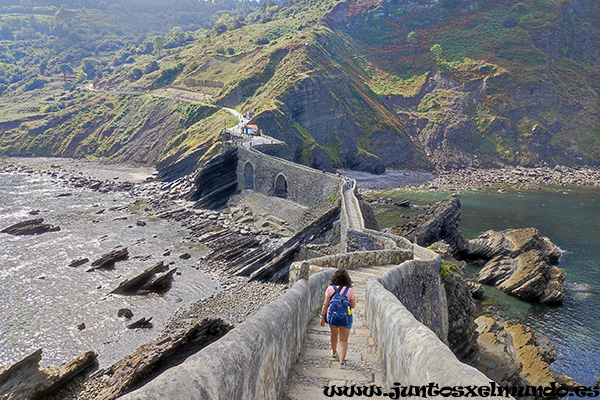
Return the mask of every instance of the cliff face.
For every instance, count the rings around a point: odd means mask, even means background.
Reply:
[[[234,194],[237,188],[237,179],[236,170],[238,159],[238,154],[236,149],[232,149],[214,158],[202,169],[198,173],[194,181],[195,188],[190,199],[197,202],[196,206],[200,208],[218,209],[225,206],[230,196]]]
[[[503,1],[476,4],[464,1],[410,1],[371,3],[367,5],[351,1],[338,5],[329,15],[332,25],[364,46],[372,65],[370,85],[381,98],[386,107],[395,114],[413,143],[425,153],[428,160],[438,168],[455,168],[467,165],[492,165],[507,163],[524,165],[598,163],[600,159],[598,145],[598,119],[600,107],[596,77],[600,71],[598,61],[600,53],[598,30],[585,28],[598,24],[600,17],[598,4],[590,0],[580,0],[558,3],[534,1],[513,2]]]
[[[423,214],[415,217],[404,225],[392,228],[391,232],[396,235],[405,237],[418,243],[419,245],[427,247],[438,241],[443,241],[450,245],[451,253],[456,253],[465,249],[467,244],[466,240],[459,230],[461,210],[460,196],[456,194],[448,197],[440,202],[435,204]]]
[[[476,309],[467,281],[461,272],[456,270],[441,277],[446,294],[448,306],[448,319],[449,323],[448,336],[448,344],[453,353],[464,363],[471,364],[476,360],[479,354],[479,350],[477,342],[477,334],[475,321]]]

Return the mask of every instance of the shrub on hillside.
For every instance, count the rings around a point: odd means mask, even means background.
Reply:
[[[31,80],[27,83],[25,87],[25,91],[30,91],[36,89],[43,88],[44,86],[47,82],[47,80],[37,77]]]
[[[144,73],[147,74],[156,71],[160,69],[158,64],[156,61],[152,61],[144,67]]]
[[[138,67],[136,67],[132,69],[128,75],[128,79],[132,81],[136,81],[140,79],[143,75],[143,71]]]
[[[155,82],[153,86],[156,88],[166,86],[172,83],[183,70],[185,63],[180,62],[174,66],[167,68],[162,70],[159,78]]]

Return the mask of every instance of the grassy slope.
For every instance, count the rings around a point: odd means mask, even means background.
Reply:
[[[270,134],[282,134],[291,147],[289,156],[306,163],[313,163],[318,154],[325,154],[333,166],[347,165],[355,154],[378,160],[383,151],[372,140],[382,132],[411,150],[409,164],[427,167],[426,146],[413,133],[411,146],[406,144],[408,124],[418,121],[443,128],[452,122],[448,115],[462,95],[454,90],[436,90],[420,99],[415,109],[384,108],[382,96],[400,98],[417,97],[431,70],[438,70],[464,85],[485,79],[485,89],[475,106],[464,111],[467,121],[456,146],[466,151],[502,161],[527,164],[543,161],[600,162],[600,135],[598,94],[600,69],[597,53],[599,8],[590,0],[583,0],[589,10],[571,12],[572,3],[540,0],[482,2],[454,1],[456,7],[444,7],[448,2],[416,1],[412,3],[372,0],[338,2],[313,0],[251,14],[243,27],[218,34],[201,34],[193,44],[159,60],[160,70],[146,74],[136,82],[128,78],[133,68],[150,63],[150,57],[142,56],[134,65],[121,65],[96,83],[123,88],[151,88],[167,84],[185,86],[185,77],[223,82],[223,87],[188,87],[214,96],[214,101],[245,111],[256,111],[276,127]],[[150,116],[139,108],[155,101],[128,97],[113,98],[114,108],[136,116],[118,119],[116,111],[102,108],[106,95],[92,95],[95,107],[74,104],[73,120],[61,127],[77,133],[65,134],[59,126],[49,130],[55,139],[37,140],[26,148],[64,154],[120,157],[145,124],[136,121]],[[169,104],[160,111],[170,128],[153,141],[161,146],[154,160],[173,161],[219,148],[218,132],[228,119],[226,115],[208,113],[195,124],[181,128],[187,105]],[[14,144],[24,137],[13,130],[0,149],[25,149]],[[311,105],[295,104],[319,99],[322,114],[306,111]],[[40,120],[22,124],[19,129],[39,131]],[[441,45],[442,53],[437,60],[429,49],[435,44]],[[418,38],[412,45],[406,37],[413,30]],[[109,123],[112,133],[105,137],[107,130],[95,126]],[[69,94],[57,93],[69,107]],[[335,17],[340,7],[344,7],[343,19]],[[33,105],[29,114],[37,114]]]

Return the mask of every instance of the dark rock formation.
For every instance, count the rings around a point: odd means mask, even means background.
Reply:
[[[152,318],[153,317],[147,318],[143,317],[138,320],[132,323],[127,325],[128,330],[129,329],[146,328],[151,328],[152,326],[151,322]]]
[[[72,261],[67,265],[70,267],[74,267],[74,268],[82,265],[90,261],[89,260],[88,258],[81,258]]]
[[[475,283],[476,282],[471,281],[467,281],[467,284],[471,293],[472,297],[475,299],[479,299],[483,298],[484,294],[484,289],[483,285]]]
[[[42,349],[36,351],[27,357],[4,370],[0,374],[0,399],[39,399],[52,393],[69,381],[92,366],[96,364],[96,353],[90,351],[80,356],[75,359],[56,368],[41,370],[39,364],[42,357]]]
[[[223,208],[226,204],[230,196],[234,194],[237,188],[237,177],[236,172],[238,157],[237,150],[232,149],[214,158],[199,172],[194,181],[195,189],[190,198],[193,201],[197,201],[197,208],[203,208],[216,209]]]
[[[8,227],[4,229],[0,232],[15,235],[28,235],[43,234],[41,233],[60,231],[60,227],[42,223],[44,220],[43,218],[39,218],[21,222]]]
[[[118,287],[111,292],[112,294],[139,295],[143,295],[152,292],[164,292],[170,288],[176,268],[169,270],[169,267],[164,265],[163,260],[143,272],[134,278],[126,280],[120,283]]]
[[[468,253],[470,257],[479,257],[489,260],[477,274],[478,282],[494,285],[505,292],[525,300],[551,304],[561,303],[565,292],[564,281],[566,277],[565,271],[551,264],[556,263],[560,255],[560,249],[547,238],[543,237],[535,227],[525,229],[515,229],[499,232],[489,231],[468,243]]]
[[[360,209],[363,217],[364,223],[365,228],[379,231],[380,229],[374,212],[371,206],[360,198],[360,196],[357,196],[359,201]]]
[[[380,174],[384,173],[386,168],[384,163],[382,162],[380,158],[373,155],[369,155],[363,152],[359,152],[351,159],[349,163],[349,167],[354,170],[364,171],[375,174]]]
[[[126,259],[129,257],[128,249],[126,248],[115,250],[103,255],[92,263],[92,268],[88,270],[88,272],[92,271],[96,269],[106,269],[113,268],[115,263]]]
[[[446,294],[448,309],[448,320],[449,324],[448,337],[448,344],[450,348],[457,357],[462,362],[470,364],[476,360],[479,354],[479,349],[477,343],[477,336],[475,320],[476,312],[476,308],[472,298],[469,283],[460,269],[452,269],[450,273],[445,274],[441,278]],[[463,269],[467,266],[464,264],[454,260],[454,265],[461,265]],[[445,259],[443,262],[452,262]]]
[[[457,253],[463,251],[466,247],[467,242],[459,229],[461,211],[460,196],[457,194],[453,194],[430,208],[424,213],[410,220],[407,224],[392,228],[391,233],[404,237],[421,245],[426,247],[436,242],[443,240],[452,247],[452,252]]]
[[[133,312],[128,308],[122,308],[118,310],[118,317],[124,317],[128,319],[134,316]]]
[[[102,370],[95,374],[98,380],[102,382],[102,389],[95,396],[95,400],[112,400],[127,392],[134,390],[155,377],[165,370],[180,363],[188,357],[225,335],[233,327],[219,319],[205,320],[175,335],[164,336],[140,347],[133,354],[114,364],[106,370]]]

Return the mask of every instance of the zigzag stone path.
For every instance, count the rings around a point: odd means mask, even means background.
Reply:
[[[356,295],[356,307],[353,311],[354,320],[349,339],[349,343],[345,369],[339,369],[339,362],[331,356],[330,349],[329,326],[321,327],[318,312],[309,323],[299,358],[291,370],[282,400],[317,400],[331,398],[324,395],[324,387],[335,385],[339,387],[355,385],[360,386],[380,385],[385,393],[382,368],[378,357],[375,343],[366,325],[365,316],[365,294],[366,282],[376,276],[380,276],[394,265],[363,267],[348,271],[353,281],[353,285]],[[379,396],[367,397],[354,395],[352,399],[388,399],[389,397]],[[340,399],[351,398],[344,396],[333,396]]]

